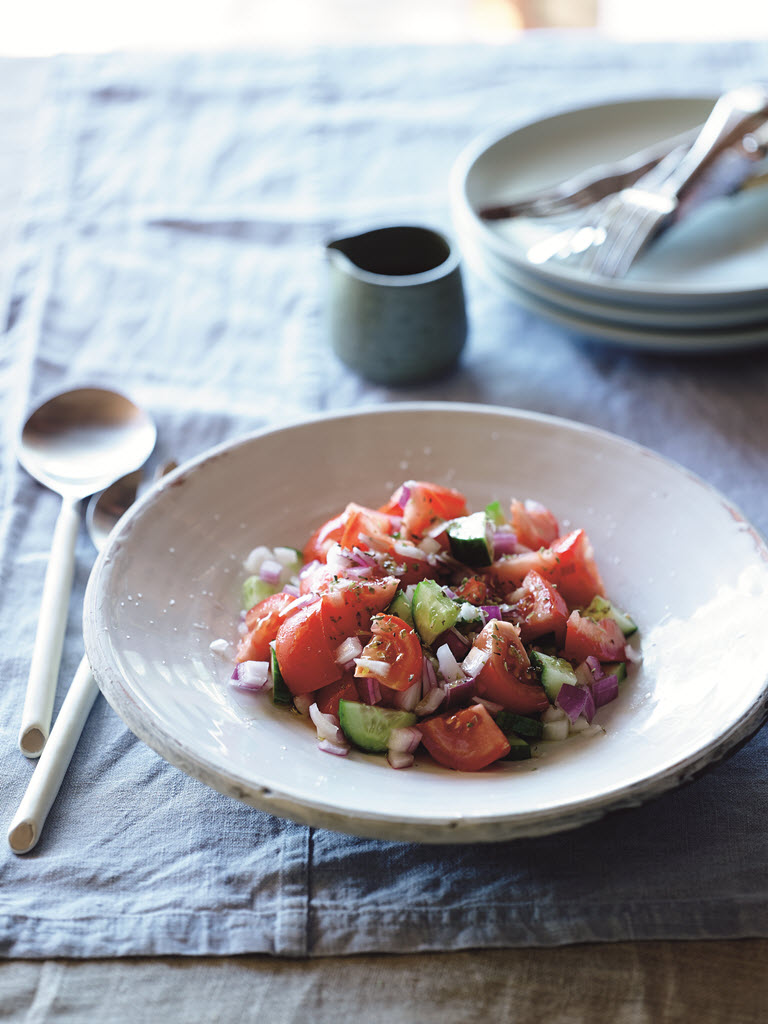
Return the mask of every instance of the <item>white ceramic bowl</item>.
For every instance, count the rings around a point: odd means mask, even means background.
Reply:
[[[762,539],[723,498],[688,472],[633,444],[605,433],[549,417],[492,408],[435,403],[395,406],[318,418],[226,444],[181,467],[160,482],[124,517],[97,561],[86,594],[85,637],[88,656],[105,697],[136,735],[173,764],[229,796],[286,818],[364,836],[432,842],[486,841],[548,833],[576,826],[667,791],[719,759],[758,728],[767,714],[768,613],[768,552]],[[212,639],[236,637],[243,558],[257,544],[301,546],[311,529],[352,500],[376,505],[405,478],[430,479],[462,489],[475,509],[496,498],[534,497],[548,504],[565,524],[585,526],[593,542],[609,593],[638,620],[643,661],[624,685],[618,700],[598,712],[606,734],[553,745],[538,760],[465,775],[422,764],[395,772],[380,757],[358,753],[341,759],[318,750],[312,731],[292,713],[273,708],[267,698],[240,698],[227,687],[230,667],[208,649]]]

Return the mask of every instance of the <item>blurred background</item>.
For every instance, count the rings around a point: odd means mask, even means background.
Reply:
[[[385,4],[364,0],[132,0],[124,5],[95,0],[25,0],[25,4],[6,4],[0,23],[0,56],[42,56],[65,52],[103,52],[117,49],[176,50],[242,49],[282,44],[364,43],[507,43],[525,29],[568,28],[596,29],[614,37],[630,40],[684,40],[751,39],[768,37],[768,4],[763,0],[524,0],[386,0]]]

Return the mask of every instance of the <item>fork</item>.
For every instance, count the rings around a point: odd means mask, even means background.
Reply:
[[[768,91],[758,85],[738,87],[726,93],[719,99],[689,151],[671,169],[663,165],[672,162],[671,155],[646,176],[608,200],[594,226],[593,243],[584,253],[580,266],[587,274],[613,278],[624,276],[643,249],[673,215],[684,193],[721,152],[764,120],[768,114]],[[659,173],[669,171],[659,184]]]
[[[700,131],[700,126],[646,147],[613,163],[601,164],[579,173],[553,186],[541,189],[513,201],[485,206],[477,210],[480,218],[487,221],[509,219],[521,216],[544,218],[583,209],[631,185],[658,165],[670,152],[679,150],[681,146],[688,148]]]

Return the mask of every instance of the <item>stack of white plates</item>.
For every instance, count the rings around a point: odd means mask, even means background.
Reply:
[[[477,212],[484,207],[513,201],[601,163],[612,162],[704,122],[715,101],[713,97],[638,100],[571,110],[507,132],[479,138],[457,159],[452,178],[452,209],[457,237],[468,264],[527,308],[584,335],[620,344],[668,350],[703,351],[768,343],[768,186],[746,189],[734,196],[708,201],[658,238],[639,258],[624,279],[590,278],[574,265],[555,260],[536,264],[528,256],[531,247],[563,229],[548,220],[522,217],[497,221],[484,221]]]

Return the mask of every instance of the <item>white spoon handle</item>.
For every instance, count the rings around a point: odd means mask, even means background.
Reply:
[[[37,843],[47,816],[56,797],[90,711],[99,692],[85,656],[81,661],[68,691],[44,749],[8,831],[8,844],[15,853],[22,854],[30,851]]]
[[[48,736],[52,715],[73,576],[75,546],[80,520],[77,499],[64,498],[56,524],[44,584],[39,619],[31,663],[19,737],[19,747],[27,757],[40,756]]]

